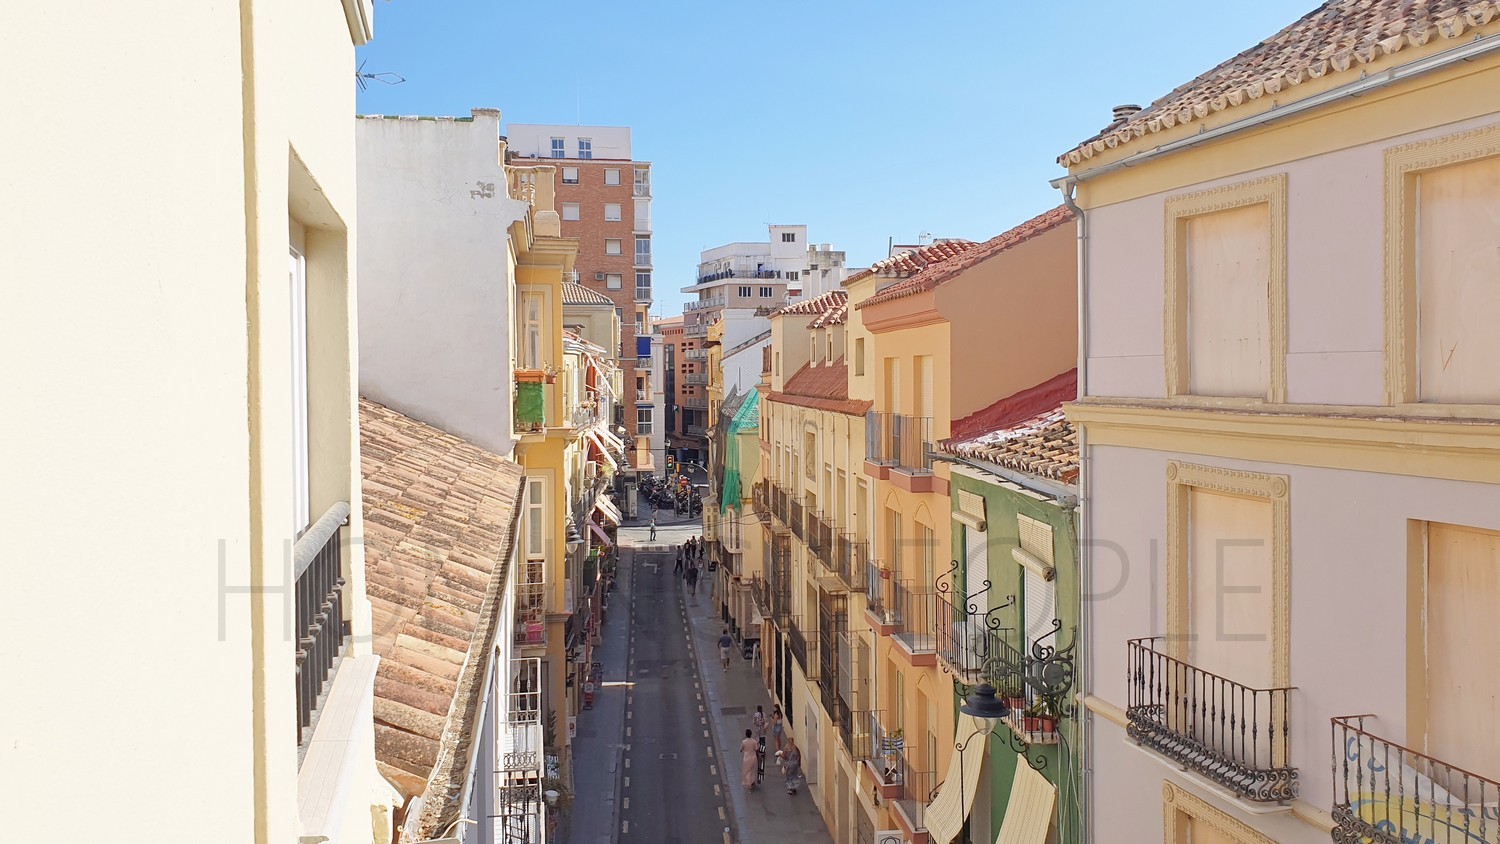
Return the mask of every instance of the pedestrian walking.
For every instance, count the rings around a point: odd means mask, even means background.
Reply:
[[[695,597],[696,593],[696,586],[700,575],[696,566],[690,563],[687,568],[686,575],[687,582],[691,592]]]
[[[757,705],[755,713],[752,719],[752,728],[756,735],[758,742],[763,749],[766,742],[766,735],[769,724],[769,720],[761,705]]]
[[[742,755],[742,784],[748,791],[753,791],[758,781],[758,768],[759,746],[752,736],[752,730],[747,729],[740,747]]]
[[[729,667],[730,658],[734,645],[733,639],[728,628],[724,628],[723,633],[718,641],[720,657],[723,671],[727,672]]]
[[[657,529],[656,514],[653,507],[649,524],[649,540],[654,542],[657,537]]]
[[[676,554],[676,562],[674,568],[674,574],[681,574],[684,570],[684,553],[683,548],[679,547]]]
[[[771,717],[771,730],[772,736],[779,754],[783,750],[785,737],[784,717],[779,705],[774,705]]]
[[[785,749],[778,753],[782,765],[786,790],[788,795],[795,795],[805,782],[802,770],[802,759],[800,751],[792,737],[787,736]]]

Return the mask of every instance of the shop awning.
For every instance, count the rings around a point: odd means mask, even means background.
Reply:
[[[587,432],[587,437],[591,445],[591,458],[602,462],[608,465],[611,471],[618,471],[618,465],[611,453],[604,440],[600,437],[598,428]]]
[[[615,452],[623,452],[625,449],[625,443],[601,424],[592,430],[599,435],[603,442]]]
[[[1056,787],[1028,764],[1025,757],[1017,759],[1015,777],[1000,832],[995,844],[1045,844],[1052,824],[1056,794]]]
[[[596,498],[594,505],[597,512],[609,523],[617,527],[621,524],[622,519],[622,515],[620,511],[607,496],[601,493]]]
[[[607,548],[612,547],[614,543],[603,529],[597,522],[590,520],[589,527],[591,532],[602,546]]]
[[[988,731],[972,716],[961,714],[955,734],[965,746],[963,751],[954,750],[949,767],[938,794],[925,812],[925,820],[932,844],[950,844],[961,834],[977,793],[987,752]]]

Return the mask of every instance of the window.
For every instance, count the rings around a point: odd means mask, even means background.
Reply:
[[[622,288],[622,274],[614,273],[610,273],[606,275],[606,283],[607,289],[616,290]]]
[[[937,547],[936,537],[934,529],[926,524],[917,523],[919,546],[922,557],[922,570],[918,574],[918,583],[929,585],[934,582],[935,559]],[[968,589],[969,594],[973,595],[975,590]]]
[[[652,433],[654,421],[654,407],[648,406],[637,407],[637,435],[648,435]]]
[[[819,362],[818,351],[819,346],[815,333],[809,335],[809,361],[815,364]]]
[[[1023,570],[1024,632],[1027,653],[1033,643],[1051,634],[1053,622],[1056,617],[1056,587],[1054,569],[1053,531],[1050,525],[1023,515],[1017,514],[1019,546],[1012,554]]]
[[[865,342],[864,338],[856,338],[854,350],[854,375],[863,377],[865,365]]]
[[[293,488],[292,537],[299,537],[311,525],[308,373],[306,304],[307,298],[305,257],[295,249],[289,252],[289,299],[291,346],[291,419],[293,451]]]
[[[592,160],[592,146],[591,139],[585,138],[578,138],[578,158],[582,160]]]
[[[918,383],[916,392],[917,402],[917,416],[925,418],[932,418],[934,414],[934,363],[932,355],[921,355],[916,357],[914,368]]]
[[[900,413],[900,367],[898,358],[890,357],[884,359],[885,390],[884,403],[886,412]]]
[[[635,334],[641,334],[645,333],[644,328],[644,323],[645,315],[638,310],[635,315]]]
[[[792,243],[796,242],[796,234],[792,232],[783,232],[781,235],[781,242],[786,243]]]
[[[555,159],[561,159],[566,157],[565,152],[565,143],[564,138],[554,136],[551,140],[551,157]]]
[[[795,281],[799,279],[799,271],[788,271],[785,275],[786,279],[790,281]]]
[[[651,238],[648,236],[637,236],[635,239],[635,264],[644,266],[651,264]]]
[[[542,322],[543,302],[540,294],[535,292],[523,292],[521,296],[522,330],[521,334],[522,340],[520,368],[528,370],[538,370],[542,369],[543,349],[543,327]]]
[[[742,298],[750,298],[752,294],[752,288],[749,286],[740,286],[738,289],[738,295]]]
[[[576,221],[580,220],[580,207],[579,203],[563,203],[562,210],[562,219],[565,221]]]
[[[886,518],[887,557],[892,571],[896,573],[895,575],[899,580],[902,570],[901,559],[902,555],[901,524],[901,512],[886,508]]]
[[[618,222],[622,220],[622,211],[620,203],[606,203],[604,206],[604,219],[608,222]]]
[[[1166,202],[1166,346],[1168,394],[1248,398],[1276,402],[1286,400],[1286,177],[1279,175],[1172,198]]]
[[[622,254],[622,240],[617,238],[605,239],[605,254],[617,256]]]
[[[539,560],[545,558],[545,531],[546,527],[545,514],[545,478],[527,478],[524,516],[526,523],[524,534],[525,538],[525,555],[528,560]]]
[[[635,278],[637,298],[647,298],[651,297],[652,277],[651,271],[636,271]]]
[[[579,169],[576,167],[564,167],[562,170],[562,182],[565,184],[579,184]]]
[[[763,286],[759,288],[759,294],[760,298],[774,298],[774,288],[769,286]],[[747,292],[748,288],[746,288]]]
[[[621,183],[621,170],[613,168],[608,168],[604,170],[604,182],[606,186],[619,186]]]
[[[1426,738],[1424,751],[1453,765],[1474,771],[1495,771],[1500,761],[1500,745],[1494,741],[1493,708],[1500,685],[1500,677],[1494,672],[1473,670],[1475,665],[1487,664],[1495,652],[1496,633],[1500,633],[1493,607],[1500,598],[1500,532],[1448,524],[1425,523],[1426,566],[1418,555],[1415,572],[1423,574],[1425,596],[1418,597],[1409,610],[1415,623],[1408,630],[1422,631],[1426,642],[1410,642],[1407,646],[1425,654],[1425,682],[1414,683],[1413,688],[1426,689],[1424,713],[1415,717],[1425,720],[1425,729],[1409,731]]]
[[[650,171],[647,169],[634,169],[634,184],[633,195],[640,197],[649,197],[651,192],[650,189]]]

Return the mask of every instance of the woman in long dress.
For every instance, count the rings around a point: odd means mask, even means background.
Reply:
[[[787,735],[785,742],[785,749],[780,753],[785,779],[785,785],[788,795],[795,795],[803,783],[803,779],[800,750],[792,736]]]
[[[757,781],[758,755],[759,746],[751,729],[746,729],[744,739],[741,744],[742,760],[742,783],[747,790],[753,791]]]

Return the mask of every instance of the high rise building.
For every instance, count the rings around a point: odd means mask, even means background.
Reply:
[[[654,390],[649,382],[649,367],[640,367],[636,336],[650,334],[649,311],[652,301],[651,164],[632,159],[631,130],[627,127],[571,126],[528,124],[507,124],[508,157],[551,161],[557,168],[556,197],[564,237],[579,239],[579,252],[572,280],[603,294],[613,302],[621,322],[621,348],[614,351],[623,363],[623,400],[614,427],[624,426],[632,455],[636,451],[641,419],[640,407],[649,405]]]

